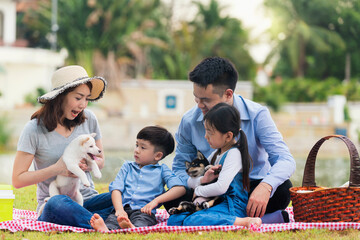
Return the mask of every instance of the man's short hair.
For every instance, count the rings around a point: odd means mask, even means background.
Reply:
[[[234,66],[230,60],[219,57],[209,57],[201,61],[189,74],[189,80],[203,87],[207,88],[207,85],[212,84],[213,86],[222,90],[232,89],[234,92],[238,78],[238,73]]]
[[[163,153],[163,157],[161,158],[165,158],[168,155],[173,152],[175,146],[175,142],[173,137],[171,133],[166,130],[165,128],[158,126],[147,126],[142,129],[137,135],[137,139],[140,139],[149,141],[155,148],[155,152],[159,151]]]

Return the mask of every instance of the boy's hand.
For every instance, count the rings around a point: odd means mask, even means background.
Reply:
[[[151,211],[157,206],[160,204],[156,201],[154,200],[150,202],[142,208],[141,207],[141,212],[144,213],[149,214],[147,215],[151,215]]]
[[[128,215],[124,210],[120,210],[115,212],[115,216],[120,217],[118,216],[123,217],[128,219]]]

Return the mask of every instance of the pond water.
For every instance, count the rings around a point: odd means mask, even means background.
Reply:
[[[315,167],[315,180],[317,185],[320,186],[333,187],[340,186],[344,183],[349,180],[350,162],[349,157],[345,156],[332,156],[322,157],[319,153]],[[109,183],[114,180],[124,161],[128,160],[133,161],[133,153],[129,151],[108,151],[105,152],[106,156],[106,162],[105,167],[101,170],[103,177],[100,179],[93,178],[96,183]],[[0,155],[0,163],[2,167],[0,169],[0,184],[11,184],[11,179],[13,160],[15,156],[14,154],[7,154],[5,155]],[[297,165],[296,172],[292,175],[291,180],[294,186],[301,186],[303,177],[304,168],[307,156],[301,156],[299,157],[295,157]],[[173,158],[175,154],[171,154],[160,162],[166,164],[171,168]]]
[[[344,156],[336,157],[322,157],[319,153],[319,158],[317,158],[315,166],[315,181],[318,186],[322,186],[331,187],[340,186],[344,183],[349,180],[350,162],[349,157]],[[106,162],[105,166],[102,170],[103,176],[100,180],[95,179],[95,182],[111,183],[120,169],[124,161],[128,160],[133,161],[133,152],[106,151]],[[295,157],[297,165],[296,172],[292,175],[291,180],[294,186],[301,186],[302,182],[303,174],[307,156],[302,156],[300,157]],[[174,154],[171,154],[161,161],[160,163],[167,164],[171,169],[172,161],[173,157],[174,159]]]

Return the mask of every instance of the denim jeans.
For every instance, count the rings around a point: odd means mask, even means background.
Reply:
[[[111,193],[104,193],[95,196],[88,200],[84,202],[84,205],[82,206],[75,202],[69,197],[65,195],[58,195],[51,197],[45,206],[41,215],[38,219],[38,221],[44,221],[58,224],[78,227],[91,229],[90,220],[94,213],[97,213],[105,220],[112,211],[113,207],[111,197]]]

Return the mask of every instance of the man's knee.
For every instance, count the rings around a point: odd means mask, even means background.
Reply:
[[[290,192],[289,190],[292,186],[292,184],[290,180],[286,180],[285,182],[278,187],[276,191],[270,199],[268,204],[266,212],[269,213],[279,210],[283,210],[284,209],[289,205],[290,201]]]

